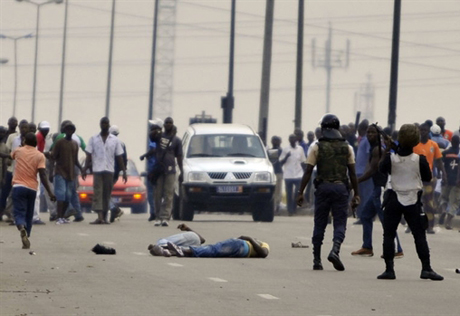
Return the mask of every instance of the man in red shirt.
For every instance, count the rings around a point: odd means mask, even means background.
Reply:
[[[20,233],[23,245],[23,249],[30,249],[30,244],[29,238],[31,233],[33,216],[36,196],[38,188],[37,173],[39,174],[40,178],[52,201],[56,200],[54,195],[49,186],[45,171],[45,156],[35,148],[37,145],[37,140],[34,133],[29,132],[25,136],[24,146],[18,148],[12,152],[11,156],[16,162],[12,183],[13,187],[12,192],[13,205],[14,209],[13,211],[15,222]]]
[[[46,140],[48,134],[50,130],[50,126],[49,122],[45,121],[43,121],[39,123],[38,127],[38,131],[36,135],[37,139],[37,148],[40,152],[44,152],[45,148]]]

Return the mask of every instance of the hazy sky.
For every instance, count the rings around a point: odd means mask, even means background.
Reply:
[[[333,29],[333,54],[345,49],[347,38],[351,42],[350,61],[348,69],[334,69],[332,75],[331,112],[336,113],[344,124],[355,120],[354,96],[371,73],[375,89],[375,111],[374,120],[385,126],[387,122],[390,66],[393,1],[328,1],[305,1],[304,76],[302,128],[306,131],[314,129],[325,112],[326,71],[322,68],[313,68],[311,62],[311,40],[316,37],[317,56],[322,56],[330,22]],[[460,123],[460,1],[403,1],[402,10],[397,126],[407,122],[418,122],[444,115],[449,129],[457,129]],[[181,136],[190,118],[203,111],[222,121],[220,98],[226,94],[228,83],[230,0],[206,1],[179,1],[178,2],[175,48],[173,116]],[[105,101],[111,8],[112,0],[70,0],[64,104],[64,119],[71,119],[77,127],[77,133],[87,139],[99,130],[98,121],[105,113]],[[136,159],[144,151],[146,130],[154,1],[117,1],[110,120],[120,127],[120,137],[126,142],[129,154]],[[234,93],[235,97],[234,122],[247,124],[257,130],[260,93],[265,1],[237,1],[236,44]],[[279,1],[275,2],[274,35],[268,137],[277,134],[283,138],[283,145],[288,145],[287,136],[292,132],[294,115],[297,20],[298,1]],[[64,5],[50,4],[42,7],[36,109],[36,121],[48,120],[56,132],[58,115]],[[0,35],[19,36],[35,32],[36,7],[28,3],[9,0],[0,0]],[[18,89],[17,118],[31,119],[34,38],[18,41]],[[14,69],[13,41],[2,39],[0,43],[0,58],[9,58],[9,63],[0,66],[0,123],[5,125],[12,112]]]

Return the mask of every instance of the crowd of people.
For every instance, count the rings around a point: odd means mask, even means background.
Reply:
[[[360,249],[351,253],[355,256],[373,256],[372,235],[374,217],[378,216],[384,227],[384,249],[382,257],[386,263],[386,270],[378,279],[394,279],[393,258],[403,258],[404,253],[396,232],[398,224],[408,222],[406,232],[412,232],[419,257],[422,263],[421,279],[442,280],[431,268],[426,234],[434,234],[435,218],[439,213],[439,223],[448,230],[452,230],[452,219],[460,212],[460,157],[459,146],[460,128],[454,132],[445,129],[446,120],[439,116],[435,122],[428,120],[420,124],[404,124],[399,131],[379,127],[364,120],[355,128],[354,124],[342,125],[336,115],[325,115],[322,120],[320,129],[308,132],[308,143],[303,140],[304,133],[297,129],[289,137],[289,147],[281,148],[281,137],[272,136],[272,149],[279,151],[279,159],[271,158],[277,178],[276,201],[279,205],[282,180],[284,175],[288,215],[296,214],[296,205],[301,206],[305,199],[311,203],[311,184],[315,186],[313,246],[313,270],[322,270],[321,251],[325,231],[331,213],[333,222],[333,247],[328,256],[335,269],[343,272],[345,268],[339,257],[340,247],[345,237],[347,217],[356,211],[359,220],[353,224],[361,224],[363,228],[363,243]],[[381,197],[384,190],[383,202]]]
[[[110,224],[123,215],[123,211],[119,208],[111,197],[114,184],[120,179],[126,183],[127,152],[125,144],[118,138],[119,128],[115,125],[110,126],[110,121],[106,116],[100,119],[100,131],[89,139],[87,143],[76,132],[76,126],[69,120],[63,121],[60,126],[60,133],[51,134],[49,121],[41,121],[38,126],[25,120],[18,121],[14,116],[8,120],[8,129],[0,125],[0,219],[18,227],[24,249],[30,249],[30,237],[33,225],[46,225],[40,217],[40,202],[44,203],[50,215],[50,220],[58,225],[69,224],[72,216],[75,222],[84,221],[77,191],[79,175],[84,181],[88,172],[93,175],[93,194],[91,210],[99,217],[89,224],[98,225]],[[155,226],[168,226],[168,221],[171,216],[173,192],[176,168],[176,162],[182,171],[182,142],[176,135],[176,131],[172,118],[166,118],[164,123],[160,120],[151,120],[149,129],[150,149],[140,159],[148,158],[148,200],[150,207],[149,221],[155,220]],[[84,151],[85,159],[82,166],[79,160],[79,150]],[[158,172],[160,165],[163,169]],[[163,209],[161,201],[165,204]]]
[[[378,216],[384,227],[383,253],[387,269],[378,279],[395,279],[393,259],[403,257],[404,253],[396,231],[400,223],[407,224],[407,232],[412,232],[422,267],[421,279],[439,280],[443,278],[431,269],[426,233],[433,234],[436,221],[446,229],[451,231],[453,218],[460,212],[460,129],[453,132],[446,129],[446,120],[441,117],[418,124],[404,124],[398,132],[363,120],[355,127],[353,123],[343,126],[335,115],[329,114],[323,117],[320,128],[308,132],[306,142],[303,131],[296,129],[288,138],[289,146],[283,148],[281,136],[272,136],[269,151],[277,180],[274,197],[278,212],[281,203],[283,182],[285,189],[288,215],[293,216],[304,202],[314,205],[313,258],[313,270],[322,270],[321,249],[328,222],[333,222],[333,246],[327,258],[338,271],[346,270],[338,255],[345,236],[347,218],[356,212],[358,219],[354,224],[361,224],[363,229],[363,243],[361,248],[351,253],[355,256],[374,256],[372,233],[374,219]],[[11,117],[7,128],[0,126],[0,221],[4,217],[18,228],[24,249],[30,248],[30,237],[33,224],[45,224],[39,217],[40,196],[43,196],[51,220],[59,225],[68,224],[71,216],[76,223],[84,220],[77,192],[79,174],[84,179],[89,172],[93,174],[94,195],[91,208],[99,217],[89,224],[98,225],[111,224],[124,213],[111,198],[113,186],[121,178],[126,183],[127,150],[123,142],[118,137],[120,130],[105,117],[100,119],[100,131],[86,142],[76,134],[76,127],[70,120],[63,121],[60,126],[60,133],[50,134],[50,123],[43,121],[38,125]],[[148,140],[148,150],[139,160],[147,159],[147,193],[150,210],[148,221],[154,221],[154,226],[168,226],[171,217],[175,181],[182,181],[182,145],[172,118],[168,117],[164,121],[157,119],[149,121]],[[268,244],[247,236],[226,240],[215,245],[201,246],[205,239],[181,234],[148,247],[153,255],[202,256],[240,256],[267,257],[269,249]],[[78,158],[81,149],[86,158],[82,166]],[[234,253],[224,253],[222,249],[233,249]],[[178,227],[192,233],[188,227],[184,225]],[[196,242],[188,244],[183,240]],[[176,178],[176,168],[180,173]]]

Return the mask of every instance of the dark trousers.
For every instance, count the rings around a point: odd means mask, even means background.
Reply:
[[[391,192],[384,213],[384,220],[383,224],[384,230],[384,235],[383,250],[385,261],[392,261],[394,257],[394,245],[397,228],[403,215],[413,235],[418,256],[422,263],[423,270],[430,270],[430,254],[422,219],[420,215],[420,207],[415,204],[407,206],[404,206],[398,201],[396,193]]]
[[[99,172],[93,174],[93,179],[94,183],[93,185],[94,189],[93,204],[93,210],[98,213],[100,212],[107,213],[109,209],[110,202],[113,186],[113,173],[109,172]]]
[[[312,244],[317,247],[322,245],[327,224],[329,213],[332,211],[334,232],[333,233],[333,241],[342,243],[345,237],[345,233],[348,214],[348,204],[349,192],[345,184],[333,183],[322,183],[317,186],[315,193],[315,203],[314,230],[312,240]]]
[[[0,210],[4,210],[6,206],[7,200],[8,197],[12,188],[12,180],[13,176],[12,172],[6,172],[5,179],[0,198]]]
[[[373,229],[373,223],[375,217],[377,214],[383,225],[383,211],[381,207],[381,186],[374,186],[373,189],[372,195],[365,204],[360,217],[362,223],[363,229],[363,243],[362,248],[373,249],[372,235]],[[403,251],[399,241],[398,235],[396,233],[396,241],[397,245],[396,252],[401,252]]]
[[[12,191],[13,209],[15,224],[24,226],[27,232],[27,235],[30,236],[32,227],[33,217],[36,197],[37,191],[24,187],[14,187]]]
[[[296,211],[297,204],[296,200],[297,196],[300,186],[301,182],[301,178],[292,178],[294,179],[289,178],[287,179],[285,178],[286,201],[288,213],[291,215],[295,213]]]

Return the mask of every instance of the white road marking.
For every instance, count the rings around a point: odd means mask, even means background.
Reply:
[[[269,294],[258,294],[258,296],[260,296],[262,298],[269,300],[275,300],[279,299],[279,298]]]
[[[104,241],[101,243],[105,244],[110,245],[115,245],[116,243],[108,241]]]
[[[83,233],[78,233],[79,236],[89,236],[89,234]]]
[[[207,278],[211,280],[211,281],[224,283],[229,281],[223,279],[211,277]]]
[[[133,254],[141,256],[145,256],[149,254],[141,252],[140,252],[133,252]]]
[[[183,265],[182,264],[174,263],[168,263],[168,265],[175,267],[183,267]]]

